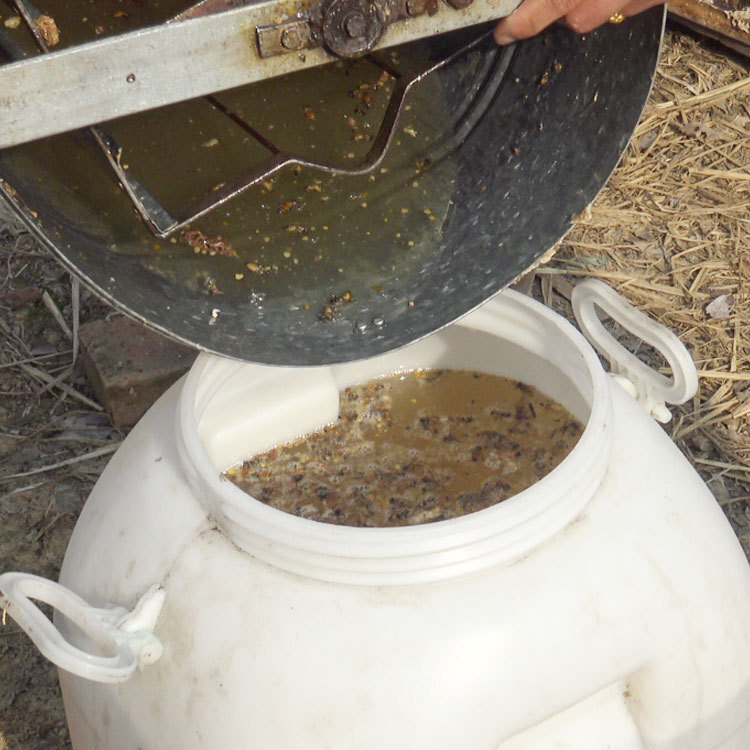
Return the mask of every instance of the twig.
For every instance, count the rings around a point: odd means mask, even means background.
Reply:
[[[13,361],[6,363],[0,363],[0,369],[15,367],[19,366],[23,364],[28,364],[66,355],[71,352],[68,350],[62,351],[49,354],[36,356]]]
[[[0,482],[33,475],[41,473],[95,458],[110,454],[116,450],[120,445],[122,441],[118,442],[92,451],[80,456],[73,457],[56,463],[40,467],[24,472],[17,473],[6,476],[0,477]]]
[[[592,271],[573,268],[568,267],[563,269],[559,268],[553,268],[541,267],[536,270],[539,275],[567,275],[576,276],[593,277],[615,281],[620,281],[627,284],[659,293],[671,296],[682,296],[682,292],[675,288],[660,284],[655,284],[636,277],[631,273],[602,271]]]
[[[92,408],[98,411],[103,411],[103,407],[64,383],[58,383],[54,386],[67,394],[81,401]],[[55,382],[54,378],[43,371],[26,364],[20,365],[22,370],[33,377],[41,380],[45,383]]]
[[[68,325],[59,309],[54,301],[47,291],[45,290],[42,296],[42,301],[54,318],[62,330],[66,337],[72,341],[73,335]]]
[[[62,512],[59,512],[46,524],[30,539],[27,537],[28,541],[32,543],[36,542],[44,536],[59,520],[67,514]]]
[[[713,379],[733,381],[750,381],[750,373],[746,372],[727,372],[715,370],[699,370],[697,375],[701,378],[708,379]]]
[[[40,482],[39,482],[12,490],[4,495],[0,496],[0,502],[10,498],[38,488],[43,486],[49,482],[45,480]]]
[[[739,502],[746,502],[750,501],[750,495],[741,496],[732,498],[728,498],[723,500],[719,500],[719,505],[723,506]]]
[[[58,387],[63,384],[63,381],[67,379],[73,372],[73,366],[68,367],[63,369],[63,371],[38,391],[37,395],[41,395],[44,393],[49,391],[53,388]]]
[[[73,328],[72,351],[72,361],[71,366],[75,365],[77,358],[79,347],[80,306],[80,280],[76,277],[72,277],[71,286],[72,316]]]
[[[744,88],[750,86],[750,78],[746,78],[700,94],[677,101],[671,100],[659,103],[653,106],[655,109],[660,110],[676,108],[685,108],[715,100],[720,99],[740,91]]]
[[[708,466],[746,473],[750,473],[750,467],[739,464],[735,464],[696,457],[694,459],[695,463]]]
[[[745,181],[750,181],[750,173],[744,170],[728,170],[706,169],[692,169],[693,174],[711,177],[726,179]]]

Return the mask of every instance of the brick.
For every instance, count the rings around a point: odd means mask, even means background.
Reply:
[[[117,317],[107,320],[90,321],[80,327],[80,338],[82,355],[87,377],[97,397],[111,415],[114,424],[119,427],[133,426],[163,392],[188,370],[197,355],[197,351],[173,341],[128,318]]]

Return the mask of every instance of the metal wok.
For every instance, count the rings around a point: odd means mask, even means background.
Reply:
[[[156,329],[199,348],[234,358],[277,365],[317,365],[370,357],[405,345],[449,324],[489,299],[542,259],[567,231],[572,219],[596,197],[624,152],[651,88],[663,30],[664,10],[654,9],[619,25],[608,25],[581,38],[558,26],[508,52],[499,51],[487,37],[434,75],[412,103],[416,127],[407,118],[398,124],[399,148],[371,173],[356,177],[336,176],[325,204],[329,177],[312,169],[290,169],[289,175],[262,181],[189,225],[203,237],[221,237],[232,252],[214,254],[177,232],[166,238],[155,237],[138,215],[90,134],[82,131],[0,151],[0,196],[71,272],[116,307]],[[289,131],[287,109],[249,103],[241,89],[209,107],[201,100],[105,124],[135,161],[123,167],[137,171],[164,206],[178,207],[231,178],[259,147],[218,110],[251,112],[296,147],[315,142],[305,128],[317,126],[325,152],[327,108],[341,121],[325,76],[314,70],[301,86],[292,79],[273,82],[276,92],[291,87],[284,101],[304,113],[300,136]],[[461,33],[409,48],[381,62],[386,69],[397,60],[431,61],[458,49],[468,38]]]

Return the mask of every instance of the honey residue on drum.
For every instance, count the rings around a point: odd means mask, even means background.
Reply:
[[[528,488],[551,471],[568,455],[580,436],[583,426],[564,408],[531,386],[502,377],[462,370],[419,370],[376,379],[343,390],[339,421],[291,443],[257,455],[224,473],[226,477],[257,499],[276,508],[309,519],[342,525],[376,527],[410,525],[449,519],[489,507]]]

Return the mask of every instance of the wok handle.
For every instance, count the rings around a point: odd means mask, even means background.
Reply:
[[[697,371],[691,355],[675,334],[637,309],[602,281],[595,279],[589,279],[580,283],[574,288],[571,299],[574,313],[579,326],[588,340],[609,362],[612,373],[621,385],[643,405],[656,420],[665,423],[671,419],[671,413],[665,403],[682,404],[695,395],[698,387]],[[653,347],[665,357],[672,371],[672,379],[667,378],[645,363],[616,340],[603,326],[597,308],[610,316],[627,330]]]
[[[42,654],[60,668],[78,676],[97,682],[116,683],[128,680],[138,667],[154,663],[162,656],[163,646],[153,631],[164,601],[164,589],[153,585],[141,598],[132,611],[118,606],[95,608],[64,586],[44,578],[26,573],[9,572],[0,575],[0,604],[4,624],[6,614],[13,618],[32,640]],[[49,604],[73,623],[89,638],[89,651],[72,644],[31,599]]]

